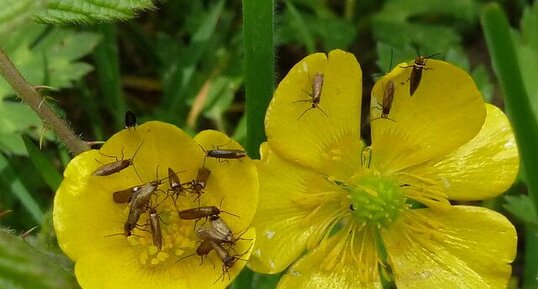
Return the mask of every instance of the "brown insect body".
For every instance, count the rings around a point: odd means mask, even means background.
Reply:
[[[395,120],[389,118],[389,116],[394,98],[395,88],[395,83],[391,80],[389,80],[386,85],[384,91],[381,107],[381,112],[382,110],[380,117],[372,119],[371,121],[373,121],[381,118],[386,119],[393,121]]]
[[[130,201],[140,189],[142,187],[139,185],[122,190],[113,193],[113,200],[117,203],[125,203],[130,202]]]
[[[235,244],[236,240],[233,235],[232,231],[230,228],[223,219],[218,216],[214,215],[209,218],[210,220],[211,228],[215,231],[219,233],[220,235],[224,236],[223,241],[224,242],[232,244],[232,245]]]
[[[239,159],[245,157],[246,157],[246,152],[242,150],[236,149],[215,149],[211,150],[207,150],[206,152],[206,156],[209,157],[220,159]]]
[[[192,180],[190,183],[190,188],[191,192],[197,194],[199,198],[206,186],[207,181],[211,173],[211,171],[205,167],[203,165],[198,171],[196,179]]]
[[[125,160],[121,160],[114,162],[106,164],[100,167],[95,171],[91,174],[94,176],[107,176],[118,172],[132,165],[132,163],[131,159],[127,159]]]
[[[196,230],[196,234],[199,239],[204,240],[210,240],[218,243],[219,244],[224,243],[232,244],[236,243],[232,236],[226,235],[221,232],[216,230],[213,228],[200,228]]]
[[[170,189],[169,188],[168,193],[171,193],[173,201],[175,206],[178,199],[180,195],[184,194],[186,191],[183,183],[182,185],[178,176],[176,172],[174,172],[172,168],[168,167],[168,177]]]
[[[382,112],[381,117],[384,118],[388,118],[392,105],[394,97],[395,87],[395,83],[391,80],[389,80],[385,88],[384,93],[382,104]]]
[[[168,178],[171,191],[178,192],[178,193],[183,191],[183,188],[179,178],[172,168],[168,168]]]
[[[141,214],[149,208],[151,196],[157,188],[160,183],[159,181],[153,181],[143,185],[138,189],[134,193],[131,197],[129,214],[127,220],[124,225],[124,229],[125,235],[129,236],[131,235],[131,231],[135,228],[137,223],[140,218]]]
[[[196,250],[196,254],[201,257],[201,261],[200,265],[203,264],[203,258],[207,256],[213,249],[213,246],[211,245],[211,241],[207,240],[203,240],[197,248]]]
[[[411,97],[415,93],[419,86],[422,78],[422,74],[424,70],[429,70],[432,68],[426,68],[426,61],[431,58],[439,54],[439,53],[434,54],[429,56],[420,56],[417,48],[414,44],[418,56],[415,59],[412,65],[404,66],[401,68],[412,68],[412,70],[409,79],[410,83],[409,92]]]
[[[321,99],[322,92],[324,81],[324,74],[320,72],[319,72],[314,75],[314,78],[312,82],[312,88],[310,93],[307,94],[310,96],[310,99],[294,101],[294,103],[301,102],[307,102],[311,103],[311,107],[305,110],[298,118],[298,120],[307,112],[312,109],[318,108],[324,115],[328,117],[328,115],[319,106]]]
[[[96,169],[92,174],[94,176],[106,176],[119,172],[132,165],[133,165],[133,161],[137,154],[143,143],[143,141],[142,141],[139,146],[134,153],[132,158],[128,159],[117,160],[117,161],[106,164]],[[123,157],[123,149],[122,151],[122,159]]]
[[[219,277],[215,282],[222,278],[223,281],[225,275],[226,273],[230,279],[229,269],[231,269],[235,263],[239,260],[248,261],[240,258],[244,255],[249,251],[252,246],[252,244],[244,253],[235,255],[231,255],[228,250],[221,245],[214,241],[210,241],[210,243],[213,248],[223,263],[222,268],[222,273]]]
[[[423,56],[419,56],[415,58],[410,77],[410,96],[412,96],[418,88],[420,84],[423,70],[428,69],[426,68],[425,67],[427,58]]]
[[[200,207],[194,208],[178,211],[179,218],[181,219],[188,220],[192,220],[206,218],[214,215],[218,215],[222,212],[215,206],[204,206]]]
[[[149,212],[150,215],[149,222],[150,227],[152,236],[153,244],[160,250],[161,250],[163,242],[162,234],[160,224],[160,220],[156,210],[152,207]]]

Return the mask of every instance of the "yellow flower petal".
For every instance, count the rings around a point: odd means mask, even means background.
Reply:
[[[392,120],[380,119],[371,121],[372,133],[372,165],[383,171],[397,171],[441,156],[462,145],[474,137],[479,131],[484,121],[485,115],[485,107],[481,95],[470,76],[463,70],[446,62],[435,60],[427,60],[427,70],[423,71],[420,85],[413,96],[409,95],[409,78],[412,68],[401,68],[407,64],[400,64],[390,73],[377,82],[372,91],[371,120],[380,116],[379,106],[382,102],[384,91],[389,80],[393,81],[395,86],[392,108],[388,117]]]
[[[186,183],[196,177],[198,169],[203,165],[211,171],[205,191],[198,200],[190,192],[179,195],[176,203],[178,210],[208,205],[215,206],[236,216],[221,214],[236,237],[246,231],[256,210],[258,187],[256,169],[253,161],[248,158],[226,162],[205,158],[201,145],[205,148],[226,144],[235,149],[243,149],[223,134],[213,131],[201,132],[196,138],[200,145],[175,126],[160,122],[148,122],[130,130],[124,130],[111,137],[99,152],[95,150],[81,154],[71,161],[64,173],[65,177],[56,195],[53,217],[59,243],[68,256],[76,261],[76,273],[83,288],[192,288],[225,288],[229,282],[228,274],[222,275],[221,265],[214,268],[213,264],[223,263],[213,250],[206,263],[200,266],[200,261],[197,257],[184,258],[196,250],[194,220],[180,220],[168,191],[169,185],[167,180],[169,167],[174,170],[182,183]],[[158,176],[162,181],[150,203],[159,213],[163,245],[161,249],[154,245],[149,230],[143,227],[149,214],[143,213],[133,234],[126,239],[123,229],[129,210],[129,203],[115,203],[112,196],[114,192],[155,180]],[[91,176],[93,172],[104,164],[116,161],[114,157],[134,160],[134,164],[117,173],[106,176]],[[253,229],[246,232],[231,250],[241,259],[247,260],[256,235]],[[230,276],[236,276],[247,261],[238,260],[230,270]],[[226,280],[216,282],[219,276]],[[202,220],[197,226],[205,225]],[[239,256],[248,249],[249,253]]]
[[[129,288],[162,289],[205,288],[224,288],[238,275],[252,251],[252,240],[244,240],[238,242],[235,248],[237,257],[244,260],[239,260],[229,269],[230,279],[227,274],[223,275],[221,259],[212,251],[200,266],[200,259],[193,257],[179,261],[169,259],[167,263],[158,268],[149,269],[138,261],[139,256],[125,250],[117,252],[100,251],[85,255],[76,263],[75,272],[78,281],[82,288]],[[246,239],[253,239],[256,231],[252,228],[242,236]]]
[[[472,289],[489,288],[506,288],[511,272],[510,262],[515,258],[517,238],[514,226],[503,216],[491,210],[482,207],[460,206],[455,206],[450,210],[441,212],[430,209],[420,209],[407,212],[401,222],[382,232],[397,287],[401,289],[411,288],[415,289],[444,288],[467,288]]]
[[[322,53],[313,54],[308,56],[293,67],[279,85],[269,106],[265,119],[266,133],[270,146],[283,157],[306,166],[321,169],[332,159],[331,151],[345,146],[341,143],[352,142],[360,151],[360,119],[362,92],[361,86],[362,72],[353,54],[338,50],[334,50],[329,53],[328,57]],[[309,100],[312,92],[312,83],[317,73],[323,73],[324,78],[319,107],[313,109],[311,102],[297,102],[303,100]]]
[[[123,130],[111,137],[99,151],[93,150],[79,155],[72,160],[64,173],[64,180],[57,192],[54,203],[53,219],[60,246],[69,257],[76,261],[81,255],[113,247],[125,250],[128,242],[122,235],[128,210],[127,205],[114,203],[112,196],[114,192],[157,179],[156,171],[158,167],[160,178],[165,177],[167,168],[172,167],[175,171],[188,170],[192,179],[198,166],[203,160],[203,153],[199,146],[187,135],[175,126],[160,122],[153,121],[137,126],[136,130]],[[134,165],[109,176],[90,176],[93,172],[104,164],[116,161],[110,156],[115,156],[121,159],[122,151],[125,159],[132,158],[134,153],[140,146],[140,150],[134,158]],[[119,236],[109,236],[117,233]]]
[[[372,234],[364,231],[358,232],[352,236],[347,230],[341,230],[338,234],[331,237],[327,242],[322,244],[317,248],[309,252],[292,266],[281,280],[277,288],[280,289],[296,289],[300,288],[309,289],[324,289],[328,288],[339,289],[365,289],[382,288],[377,268],[378,262]]]
[[[508,189],[514,181],[517,175],[519,167],[519,159],[517,145],[509,122],[505,114],[494,105],[486,104],[487,114],[485,122],[479,134],[470,141],[439,161],[435,166],[439,171],[439,176],[443,179],[449,198],[455,200],[481,200],[494,197]]]
[[[239,215],[239,217],[230,216],[225,214],[221,215],[226,221],[229,226],[236,228],[240,231],[244,231],[250,225],[255,213],[258,200],[258,177],[256,167],[253,161],[249,157],[233,160],[218,160],[214,158],[205,158],[204,165],[211,171],[210,180],[207,185],[207,191],[202,198],[203,204],[218,206],[222,200],[222,210],[234,214]],[[206,150],[211,149],[231,149],[244,150],[241,146],[226,135],[220,132],[213,130],[206,130],[199,133],[194,139],[199,144]]]
[[[266,142],[262,146],[262,160],[258,168],[260,187],[258,210],[252,224],[257,229],[258,235],[253,254],[248,266],[256,271],[264,273],[274,273],[282,271],[300,256],[309,243],[313,247],[319,242],[330,223],[330,216],[336,211],[332,202],[323,202],[330,199],[331,193],[343,200],[347,199],[339,192],[330,192],[336,188],[321,176],[312,170],[302,167],[281,158],[269,149]]]
[[[119,221],[124,216],[115,207],[112,201],[111,193],[107,196],[101,192],[84,190],[87,184],[91,174],[95,169],[95,159],[100,156],[98,150],[92,150],[81,154],[74,158],[67,167],[64,173],[64,180],[57,192],[54,202],[53,221],[59,244],[62,249],[71,259],[76,260],[82,255],[93,251],[97,248],[105,248],[112,245],[116,242],[120,242],[120,240],[114,237],[106,238],[105,236],[115,233],[110,229],[110,222]],[[93,206],[94,202],[100,202],[101,206]],[[121,229],[116,232],[121,233]]]

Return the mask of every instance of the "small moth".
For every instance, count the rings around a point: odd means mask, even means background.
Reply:
[[[102,166],[96,169],[92,174],[94,176],[106,176],[119,172],[128,167],[132,165],[133,165],[134,168],[133,161],[137,154],[143,143],[143,140],[138,147],[133,155],[133,157],[129,159],[123,159],[123,149],[122,152],[122,160],[117,160],[114,162],[109,163]]]
[[[302,118],[303,115],[307,112],[312,109],[318,108],[324,115],[328,117],[327,113],[319,106],[321,100],[321,96],[324,82],[324,74],[320,72],[319,72],[314,75],[314,78],[312,82],[312,88],[310,93],[307,94],[311,97],[308,99],[294,101],[294,103],[302,102],[306,102],[311,104],[311,107],[305,110],[298,118],[298,120]]]

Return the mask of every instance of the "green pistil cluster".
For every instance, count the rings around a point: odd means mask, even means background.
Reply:
[[[349,194],[351,203],[349,208],[354,216],[359,222],[371,227],[379,229],[390,225],[396,220],[400,213],[406,206],[405,198],[400,185],[392,178],[385,176],[364,176],[357,179],[355,183],[346,185],[346,189]]]

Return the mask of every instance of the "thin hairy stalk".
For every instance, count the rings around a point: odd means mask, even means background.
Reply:
[[[62,141],[74,156],[90,149],[89,145],[88,145],[77,136],[66,122],[55,114],[55,113],[51,108],[28,82],[27,82],[7,56],[4,51],[0,47],[0,72],[19,97],[37,113],[47,127],[51,128],[61,141]]]

